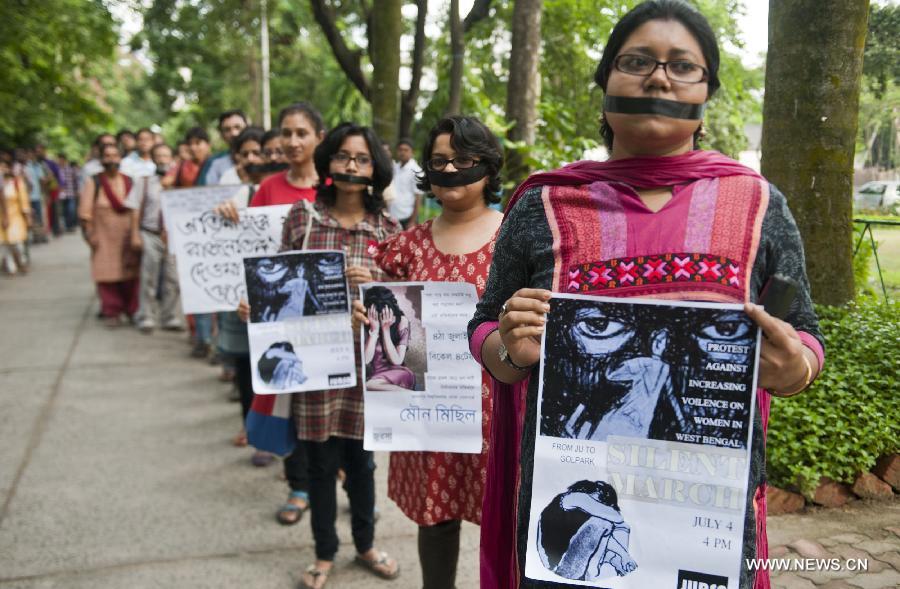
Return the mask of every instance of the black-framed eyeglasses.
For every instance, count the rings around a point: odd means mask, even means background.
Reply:
[[[653,74],[657,68],[662,67],[670,80],[682,83],[700,83],[708,80],[709,73],[706,68],[690,61],[682,60],[675,60],[666,62],[660,61],[645,55],[635,54],[623,54],[616,57],[614,61],[614,68],[624,74],[647,77]]]
[[[331,155],[331,161],[344,165],[348,165],[350,161],[354,161],[358,166],[363,167],[368,166],[372,163],[372,159],[369,155],[361,154],[356,156],[352,156],[347,153],[341,152]]]
[[[281,148],[276,148],[274,149],[266,149],[262,151],[262,155],[267,158],[280,157],[284,154]]]
[[[469,156],[458,156],[451,159],[440,157],[435,157],[428,160],[426,164],[428,169],[432,171],[443,171],[447,165],[452,163],[457,170],[468,169],[480,164],[480,160],[474,158]]]

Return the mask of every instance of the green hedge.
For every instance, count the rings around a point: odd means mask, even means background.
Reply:
[[[900,451],[900,302],[886,304],[874,298],[867,298],[845,307],[817,307],[821,328],[826,340],[826,364],[824,372],[809,390],[795,397],[784,399],[773,397],[767,446],[769,481],[784,488],[797,488],[809,498],[821,476],[826,476],[838,481],[851,482],[859,472],[871,469],[880,456]]]

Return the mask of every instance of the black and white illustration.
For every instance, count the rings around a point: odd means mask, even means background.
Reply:
[[[302,360],[297,356],[291,342],[274,342],[262,355],[257,363],[257,371],[260,377],[267,385],[277,389],[287,389],[304,384],[308,379],[304,372]]]
[[[743,447],[747,432],[755,359],[756,325],[740,310],[696,307],[629,304],[558,298],[551,300],[552,323],[548,324],[546,336],[547,355],[558,360],[546,363],[543,374],[544,390],[540,423],[541,435],[603,442],[610,435]]]
[[[349,312],[349,295],[344,277],[344,252],[297,252],[261,257],[249,257],[244,259],[248,296],[251,306],[250,323],[287,321],[310,316]]]
[[[357,377],[349,307],[349,292],[345,269],[345,253],[326,249],[244,258],[243,263],[250,311],[249,336],[254,392],[261,394],[275,394],[355,387]]]
[[[742,562],[756,396],[759,330],[738,304],[702,303],[557,294],[552,297],[542,343],[534,450],[521,458],[533,465],[524,576],[562,586],[600,586],[610,589],[643,589],[647,587],[676,587],[682,571],[700,571],[709,578],[723,579],[722,588],[737,589]]]
[[[638,565],[628,552],[630,531],[619,506],[615,489],[605,481],[581,480],[571,485],[563,492],[555,496],[541,513],[538,526],[537,549],[544,567],[562,577],[575,580],[590,581],[619,576],[625,576],[637,569]]]

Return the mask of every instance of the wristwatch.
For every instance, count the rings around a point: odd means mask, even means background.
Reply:
[[[508,350],[505,345],[501,342],[498,349],[498,353],[500,361],[508,366],[518,371],[526,371],[531,370],[532,366],[523,367],[516,364],[514,362],[509,355]]]

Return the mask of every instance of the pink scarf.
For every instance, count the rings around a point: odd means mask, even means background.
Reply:
[[[516,546],[517,506],[522,427],[529,379],[512,386],[492,379],[493,408],[490,449],[482,513],[480,574],[482,589],[512,589],[519,585]],[[715,151],[696,150],[680,155],[667,157],[645,156],[605,161],[579,161],[557,170],[532,175],[517,188],[506,207],[506,215],[529,188],[541,186],[578,186],[600,181],[623,183],[637,189],[655,188],[687,183],[702,179],[741,175],[762,178],[757,172]],[[497,328],[497,322],[485,322],[477,327],[470,342],[471,353],[481,363],[482,345],[489,334]]]

